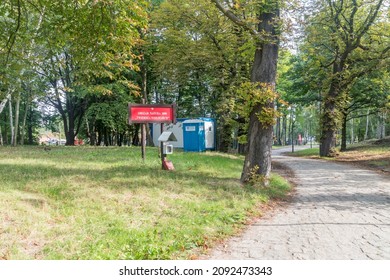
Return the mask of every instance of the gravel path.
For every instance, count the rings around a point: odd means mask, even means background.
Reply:
[[[356,259],[360,260],[371,259],[383,259],[390,260],[390,181],[389,177],[348,165],[319,160],[314,160],[282,156],[281,152],[286,150],[275,150],[273,154],[273,159],[287,165],[295,172],[297,183],[296,191],[292,202],[281,209],[277,209],[267,214],[252,225],[240,236],[233,238],[210,253],[209,259],[238,259],[301,260],[314,259],[339,260]]]

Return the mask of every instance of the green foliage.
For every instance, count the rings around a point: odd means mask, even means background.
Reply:
[[[0,25],[4,30],[0,42],[0,63],[3,63],[0,72],[0,92],[20,92],[20,88],[25,87],[27,92],[35,96],[45,95],[46,106],[55,106],[63,121],[68,144],[73,144],[73,138],[77,134],[82,123],[84,114],[92,99],[90,95],[112,95],[124,90],[128,94],[138,94],[139,90],[133,78],[133,73],[141,68],[137,65],[140,57],[133,49],[143,43],[140,39],[140,30],[145,29],[148,23],[147,10],[149,6],[149,1],[140,0],[110,1],[71,1],[67,0],[59,1],[34,0],[30,1],[3,1],[0,5]]]
[[[170,0],[165,2],[151,14],[153,35],[149,40],[156,45],[156,51],[152,57],[155,68],[155,72],[160,98],[165,100],[174,101],[178,104],[178,115],[184,117],[196,117],[209,115],[218,119],[220,134],[224,146],[230,144],[233,132],[237,128],[239,115],[234,110],[237,99],[233,88],[249,78],[250,67],[255,49],[254,39],[241,29],[237,27],[216,9],[215,5],[206,0],[196,0],[184,1]]]
[[[241,116],[248,119],[250,115],[254,109],[260,106],[261,110],[255,114],[259,121],[264,127],[274,125],[276,118],[280,115],[275,108],[269,105],[272,104],[276,101],[279,96],[274,89],[273,86],[265,83],[255,83],[247,82],[242,84],[239,88],[237,88],[236,92],[241,102],[237,102],[237,110]]]
[[[389,51],[387,34],[390,26],[385,14],[386,8],[382,0],[370,1],[321,1],[315,1],[318,12],[307,17],[307,21],[305,29],[306,37],[301,47],[300,57],[304,63],[302,73],[303,77],[309,76],[311,80],[304,82],[307,86],[304,90],[309,97],[311,92],[319,97],[322,102],[321,133],[322,147],[321,154],[326,155],[335,143],[334,138],[338,130],[345,121],[346,116],[355,110],[365,108],[369,104],[377,106],[368,101],[372,98],[370,91],[362,91],[357,95],[356,85],[366,78],[371,73],[388,68],[389,62],[388,55]]]

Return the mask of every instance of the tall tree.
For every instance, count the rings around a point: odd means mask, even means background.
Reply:
[[[133,89],[133,83],[121,74],[126,69],[133,69],[137,67],[134,63],[135,56],[132,49],[137,42],[138,34],[138,28],[144,24],[145,16],[144,6],[146,2],[142,0],[134,1],[128,0],[124,1],[89,1],[85,2],[75,1],[67,1],[63,3],[51,2],[45,7],[47,15],[43,20],[42,36],[49,39],[41,43],[45,48],[41,51],[44,61],[39,63],[40,71],[50,84],[53,90],[49,92],[48,100],[59,112],[63,120],[67,145],[73,145],[74,138],[79,132],[88,104],[86,96],[90,93],[110,94],[109,90],[95,81],[100,79],[117,80]]]
[[[155,92],[168,101],[174,101],[178,106],[178,116],[183,117],[191,117],[210,116],[218,119],[218,150],[226,152],[232,147],[232,135],[237,126],[238,115],[235,109],[237,99],[235,88],[243,82],[249,80],[250,65],[253,59],[254,46],[252,37],[234,24],[228,19],[208,0],[191,0],[185,1],[167,0],[152,15],[152,28],[154,32],[149,41],[156,49],[153,55],[154,71],[156,83]]]
[[[350,0],[333,1],[329,0],[314,1],[318,8],[318,12],[313,17],[306,31],[309,44],[315,61],[326,74],[326,92],[323,97],[323,112],[321,120],[321,140],[320,156],[331,156],[336,143],[336,133],[340,127],[341,113],[350,88],[355,79],[368,73],[377,67],[387,54],[390,48],[383,32],[388,32],[388,28],[377,28],[389,22],[381,14],[385,0],[366,1]]]
[[[266,183],[271,170],[271,152],[273,141],[273,135],[275,95],[269,93],[275,90],[276,71],[277,65],[279,44],[280,28],[280,4],[278,0],[260,1],[256,1],[252,11],[256,15],[257,23],[257,28],[253,28],[249,22],[244,19],[239,17],[235,10],[241,3],[228,1],[222,3],[217,0],[212,0],[220,11],[232,21],[252,34],[256,40],[256,49],[251,74],[251,82],[260,90],[253,97],[249,115],[248,138],[247,136],[248,145],[241,178],[241,182],[246,182],[251,179],[253,174],[258,174],[264,177]]]

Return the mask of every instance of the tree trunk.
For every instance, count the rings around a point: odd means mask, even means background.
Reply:
[[[10,125],[11,139],[10,144],[13,145],[15,136],[15,133],[13,120],[13,116],[12,99],[10,95],[9,102],[9,119]]]
[[[98,136],[97,145],[100,146],[103,140],[103,129],[101,124],[97,126],[99,127],[97,129],[98,133]]]
[[[329,157],[333,156],[334,151],[336,144],[336,135],[338,127],[338,115],[337,100],[340,94],[340,74],[342,71],[342,66],[337,63],[334,63],[333,68],[333,72],[334,78],[332,79],[330,87],[327,96],[325,97],[322,117],[321,118],[321,125],[320,152],[320,157]]]
[[[67,93],[67,100],[66,107],[68,114],[67,112],[67,116],[65,114],[65,120],[67,118],[68,128],[69,129],[65,130],[66,140],[66,144],[64,145],[70,146],[74,146],[75,132],[75,115],[74,110],[75,110],[74,106],[73,102],[74,103],[73,99],[70,93]]]
[[[282,136],[281,129],[282,131],[281,124],[281,117],[279,117],[277,118],[276,131],[276,139],[277,145],[281,146],[282,144]]]
[[[341,151],[346,151],[347,143],[347,115],[345,114],[343,114],[342,125],[342,134],[341,147]]]
[[[231,147],[232,142],[232,138],[231,136],[232,132],[232,128],[227,119],[224,119],[224,120],[221,125],[220,136],[219,147],[219,151],[224,153],[228,152],[230,147]]]
[[[25,139],[25,133],[27,118],[29,107],[30,106],[29,101],[29,97],[26,101],[25,109],[24,113],[22,126],[20,130],[21,130],[21,145],[24,145]]]
[[[287,116],[285,115],[284,114],[282,119],[283,121],[283,130],[282,132],[283,136],[282,134],[283,138],[282,136],[283,140],[283,144],[282,142],[283,145],[287,145]]]
[[[0,115],[4,109],[6,105],[6,104],[10,98],[11,97],[11,93],[9,92],[5,98],[1,101],[0,106]],[[3,138],[1,130],[1,126],[0,129],[0,145],[3,146],[4,144]]]
[[[134,127],[134,132],[132,140],[132,145],[134,146],[138,146],[140,143],[139,134],[140,126],[139,124],[135,124]]]
[[[109,137],[107,127],[105,127],[104,130],[104,144],[107,148],[109,145]]]
[[[274,102],[270,101],[265,107],[257,105],[253,108],[250,114],[248,134],[248,144],[247,153],[245,159],[241,178],[241,182],[246,182],[251,179],[251,175],[255,172],[263,177],[267,180],[269,177],[271,169],[271,154],[273,138],[273,125],[269,124],[265,125],[260,123],[258,117],[258,113],[264,109],[274,109]],[[275,87],[276,72],[278,53],[278,37],[275,23],[279,18],[279,7],[275,4],[271,12],[261,12],[258,17],[259,21],[258,30],[260,34],[266,34],[273,38],[268,42],[259,43],[256,50],[251,76],[251,82],[257,82],[266,83],[272,87]]]
[[[11,98],[11,93],[9,92],[5,98],[1,101],[0,106],[0,114],[1,114],[6,105],[7,101]]]
[[[0,146],[3,146],[3,139],[2,135],[1,124],[0,126]]]
[[[33,106],[30,106],[29,110],[27,126],[28,139],[28,143],[29,145],[33,145],[34,144],[33,133]]]
[[[14,133],[14,137],[13,138],[12,145],[15,146],[17,145],[18,134],[19,130],[19,125],[20,107],[21,97],[20,93],[18,93],[16,101],[15,112]]]
[[[369,119],[370,109],[368,109],[367,113],[366,122],[366,126],[365,131],[364,140],[367,140],[368,139],[369,129]]]
[[[377,131],[377,138],[379,139],[383,139],[386,135],[386,113],[382,112],[381,112],[379,116],[379,121]]]

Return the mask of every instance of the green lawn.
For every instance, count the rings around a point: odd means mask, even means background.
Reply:
[[[303,156],[314,157],[319,157],[319,149],[318,147],[316,148],[310,148],[302,150],[296,151],[293,153],[288,153],[288,155],[295,156],[300,156],[305,157]]]
[[[288,184],[278,176],[273,175],[271,187],[261,190],[240,186],[239,179],[244,158],[215,153],[184,153],[176,151],[169,159],[173,161],[176,170],[172,172],[162,171],[157,149],[148,147],[146,163],[141,162],[139,148],[75,147],[53,147],[49,152],[40,147],[0,147],[0,259],[190,259],[217,241],[235,233],[246,224],[248,217],[259,214],[259,204],[264,203],[272,196],[280,196],[289,190]]]
[[[385,172],[386,174],[390,174],[390,138],[388,137],[381,140],[371,140],[358,143],[351,145],[347,146],[347,151],[343,152],[337,152],[335,157],[327,158],[322,159],[332,160],[340,162],[346,162],[355,164],[367,169],[372,169],[381,172]],[[309,149],[298,151],[294,153],[289,153],[289,155],[296,156],[301,156],[315,158],[319,158],[319,148],[312,148],[314,149]]]

